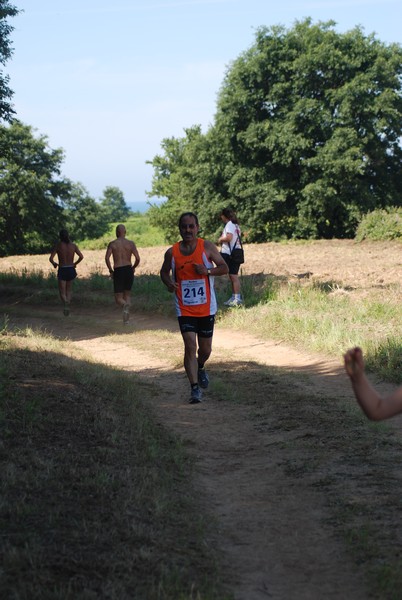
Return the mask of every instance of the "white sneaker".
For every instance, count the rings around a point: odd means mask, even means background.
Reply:
[[[128,324],[130,316],[130,306],[129,304],[125,304],[123,308],[123,322],[124,324]]]
[[[225,304],[226,306],[231,307],[235,307],[242,306],[243,304],[243,300],[234,298],[232,299],[226,303]]]
[[[233,295],[230,299],[223,303],[223,304],[227,306],[231,306],[231,304],[234,300],[234,296]]]

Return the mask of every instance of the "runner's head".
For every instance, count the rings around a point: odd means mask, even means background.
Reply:
[[[124,225],[122,224],[118,224],[116,228],[116,237],[124,237],[126,233],[126,229]]]
[[[60,241],[67,243],[70,243],[69,235],[66,229],[62,229],[61,231],[60,229],[59,235]]]
[[[199,230],[199,224],[197,215],[191,212],[186,212],[181,215],[179,221],[179,228],[181,236],[184,242],[191,242],[196,240]]]
[[[178,225],[180,230],[182,222],[182,218],[183,219],[187,217],[193,217],[194,221],[198,228],[199,224],[198,218],[196,214],[192,212],[185,212],[183,213],[182,213],[179,219]]]

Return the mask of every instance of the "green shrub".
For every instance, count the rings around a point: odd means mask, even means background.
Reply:
[[[378,209],[364,215],[357,229],[355,239],[358,241],[366,240],[380,241],[402,239],[402,207],[391,207],[384,209]]]
[[[149,247],[163,245],[165,241],[164,235],[161,229],[150,224],[150,222],[148,214],[134,213],[124,223],[127,233],[126,237],[134,241],[138,247]],[[80,241],[79,245],[82,249],[95,250],[102,250],[106,248],[109,242],[116,238],[115,230],[118,223],[111,223],[108,232],[100,238]]]

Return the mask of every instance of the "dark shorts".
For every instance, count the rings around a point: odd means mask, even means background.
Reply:
[[[178,320],[181,333],[192,332],[196,333],[199,337],[204,338],[209,338],[213,336],[215,317],[214,315],[210,315],[206,317],[199,317],[179,316]]]
[[[222,258],[223,258],[228,266],[230,275],[237,275],[241,266],[240,263],[234,262],[229,254],[221,253]]]
[[[58,268],[58,272],[57,276],[58,280],[69,282],[67,281],[71,281],[76,278],[77,275],[75,267],[71,266],[63,266]]]
[[[114,293],[122,293],[126,291],[130,291],[133,285],[134,277],[133,269],[131,265],[124,266],[115,268],[113,273]]]

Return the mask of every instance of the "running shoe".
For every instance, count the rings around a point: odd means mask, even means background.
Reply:
[[[123,308],[123,323],[127,325],[130,317],[130,306],[129,304],[125,304]]]
[[[224,305],[229,306],[230,306],[234,299],[234,296],[233,296],[225,302],[224,301]]]
[[[224,303],[226,306],[231,307],[235,307],[242,306],[243,304],[243,300],[234,298],[229,301]]]
[[[209,377],[204,368],[200,369],[198,369],[198,382],[200,387],[204,389],[208,388],[209,382]]]
[[[189,402],[191,404],[196,404],[201,402],[202,400],[202,392],[200,388],[199,387],[195,387],[191,389],[191,396]]]
[[[69,316],[70,313],[69,306],[66,302],[64,305],[63,312],[64,316]]]

